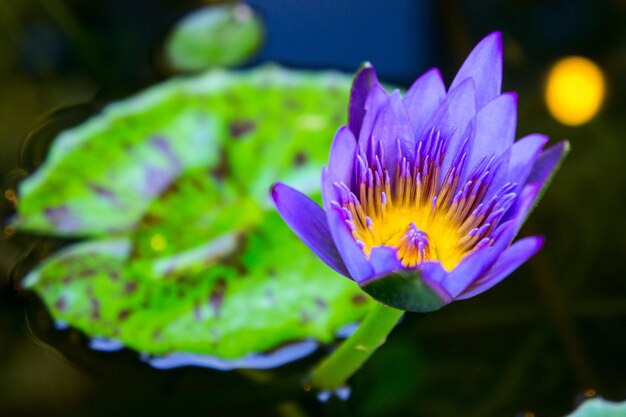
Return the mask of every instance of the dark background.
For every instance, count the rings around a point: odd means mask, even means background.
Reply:
[[[341,416],[563,416],[586,397],[598,395],[614,400],[626,399],[626,185],[626,0],[540,1],[457,1],[251,0],[267,24],[267,45],[255,62],[271,59],[298,68],[338,68],[352,73],[362,60],[372,60],[384,80],[406,86],[429,67],[440,66],[448,83],[472,46],[493,29],[503,31],[505,50],[504,89],[519,91],[518,138],[530,132],[546,132],[554,141],[568,137],[574,149],[521,235],[544,234],[548,242],[542,251],[496,288],[477,298],[453,304],[434,314],[407,316],[388,341],[353,379],[350,400],[321,403],[300,387],[305,372],[324,353],[271,372],[224,373],[195,367],[159,372],[138,361],[134,352],[103,353],[87,350],[83,336],[76,331],[51,331],[47,313],[35,296],[16,291],[16,283],[33,264],[33,244],[19,238],[0,238],[0,416],[220,415]],[[187,11],[201,5],[199,1],[155,0],[151,1],[7,0],[0,3],[0,176],[4,190],[12,187],[40,162],[55,131],[80,122],[105,103],[167,78],[161,67],[159,51],[168,27]],[[600,65],[607,79],[607,99],[598,115],[582,127],[566,127],[549,117],[543,100],[544,80],[550,65],[557,59],[570,54],[584,55]],[[47,112],[64,109],[53,116],[51,126],[26,140]],[[58,242],[41,239],[36,247],[53,248]],[[3,216],[11,214],[11,206],[5,199],[0,204]]]

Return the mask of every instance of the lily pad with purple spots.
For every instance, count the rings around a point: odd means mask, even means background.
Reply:
[[[317,192],[320,167],[326,162],[326,152],[337,126],[346,120],[345,108],[351,84],[351,77],[335,72],[312,72],[288,70],[273,65],[240,72],[214,71],[194,77],[172,79],[125,100],[112,104],[83,124],[63,132],[56,138],[44,164],[20,185],[18,213],[14,223],[18,230],[50,235],[96,237],[125,235],[136,227],[154,200],[170,186],[176,178],[190,170],[204,169],[216,179],[237,188],[264,207],[268,207],[267,189],[272,182],[281,179],[305,191]]]
[[[132,250],[129,240],[94,241],[76,244],[53,256],[24,279],[24,285],[37,291],[46,303],[54,319],[78,328],[91,337],[116,340],[135,350],[152,355],[170,355],[176,353],[203,355],[246,365],[243,359],[277,349],[286,344],[307,341],[330,343],[342,328],[361,319],[372,305],[352,281],[337,278],[334,272],[311,256],[306,248],[287,228],[275,212],[269,212],[237,241],[231,255],[210,267],[170,274],[167,279],[159,279],[138,269],[129,267],[128,258]]]
[[[265,215],[264,210],[232,181],[216,180],[211,170],[202,169],[191,171],[178,178],[159,198],[152,203],[131,236],[133,246],[130,257],[131,267],[153,276],[158,280],[186,271],[202,269],[237,257],[240,243],[254,226],[260,223]]]
[[[21,185],[17,229],[54,235],[91,237],[98,239],[77,244],[47,259],[23,281],[42,297],[56,320],[77,328],[99,342],[113,340],[145,354],[193,358],[194,363],[219,363],[221,368],[259,364],[259,354],[282,352],[285,344],[330,342],[347,324],[358,322],[373,303],[349,280],[337,279],[335,272],[316,260],[280,219],[269,202],[268,189],[278,178],[319,197],[319,170],[326,162],[326,152],[337,126],[344,120],[351,79],[343,74],[292,71],[270,66],[238,73],[216,71],[197,77],[172,80],[111,106],[98,116],[58,136],[44,165]],[[200,361],[196,355],[212,358]]]

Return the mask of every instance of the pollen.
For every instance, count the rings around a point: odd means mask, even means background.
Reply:
[[[451,270],[463,259],[474,251],[493,243],[497,226],[516,197],[515,184],[507,183],[495,192],[491,190],[491,183],[499,167],[496,157],[484,158],[470,171],[466,178],[462,178],[467,157],[468,143],[464,143],[444,174],[442,168],[446,150],[446,142],[434,128],[424,139],[418,142],[414,150],[407,151],[399,139],[395,156],[389,160],[382,142],[370,143],[368,150],[360,149],[356,156],[357,168],[355,183],[352,187],[340,182],[334,183],[340,198],[332,204],[341,214],[354,239],[368,258],[373,247],[386,246],[397,249],[398,259],[407,267],[414,267],[424,262],[439,261],[446,270]]]

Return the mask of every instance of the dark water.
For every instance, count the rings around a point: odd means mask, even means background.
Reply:
[[[332,347],[322,348],[302,360],[271,370],[221,371],[198,367],[156,369],[127,348],[111,352],[91,350],[89,338],[74,329],[58,330],[36,295],[19,290],[19,280],[41,259],[70,242],[26,236],[3,237],[0,242],[0,416],[225,415],[314,416],[318,415],[495,416],[562,416],[588,396],[598,395],[615,400],[626,400],[626,278],[623,263],[626,258],[626,44],[626,7],[623,2],[523,3],[489,2],[489,7],[465,1],[445,1],[422,10],[400,1],[387,5],[344,0],[336,7],[324,0],[315,13],[344,13],[346,21],[362,25],[377,7],[387,8],[375,26],[380,33],[399,31],[408,41],[390,40],[354,48],[379,59],[375,64],[395,82],[405,82],[432,65],[443,67],[444,75],[451,74],[474,42],[492,29],[502,29],[508,53],[505,57],[505,89],[520,92],[518,136],[539,130],[555,140],[568,137],[574,149],[521,235],[543,234],[548,244],[535,258],[490,292],[427,315],[408,314],[381,349],[350,382],[350,398],[319,402],[317,393],[302,388],[308,370]],[[156,1],[147,9],[142,2],[111,1],[93,7],[77,1],[27,1],[2,7],[7,37],[0,39],[0,48],[6,58],[0,67],[1,167],[5,192],[42,162],[55,131],[74,125],[96,111],[102,103],[160,80],[153,58],[165,27],[195,2]],[[606,72],[609,96],[600,114],[588,124],[577,128],[563,127],[549,117],[542,102],[542,79],[551,61],[572,52],[594,58]],[[286,41],[289,14],[272,12],[280,1],[254,1],[277,31],[260,59],[292,57],[292,65],[326,65],[350,69],[356,55],[316,48],[309,38],[298,43],[299,31]],[[414,32],[409,24],[393,24],[398,12],[415,13],[414,22],[430,22],[428,33]],[[347,25],[322,28],[340,38],[336,49],[357,41]],[[43,119],[51,124],[33,125],[36,118],[52,108],[88,102]],[[12,215],[12,205],[5,198],[0,204],[2,219]],[[292,19],[303,19],[294,9]]]

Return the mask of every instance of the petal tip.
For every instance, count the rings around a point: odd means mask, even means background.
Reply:
[[[463,92],[464,94],[468,94],[476,95],[476,83],[472,77],[469,77],[464,79],[455,86],[450,88],[448,95],[449,96],[454,92]]]
[[[353,137],[353,134],[348,125],[341,125],[337,130],[334,137],[336,138],[338,136],[342,134],[346,134],[349,132]]]
[[[366,81],[364,85],[369,88],[378,81],[378,80],[375,68],[369,61],[363,61],[355,73],[353,84],[353,89],[358,80],[359,83]]]
[[[486,35],[483,41],[487,41],[495,43],[493,44],[500,47],[501,50],[502,46],[502,41],[503,37],[501,31],[496,30]]]
[[[435,76],[442,80],[443,80],[443,77],[441,71],[438,67],[434,67],[425,72],[428,74],[432,74],[432,76]]]
[[[375,68],[369,61],[365,61],[360,65],[355,73],[353,84],[353,89],[355,88],[366,87],[366,90],[370,88],[378,82],[378,80]]]
[[[509,99],[511,100],[516,104],[517,104],[519,95],[518,94],[518,93],[514,91],[509,91],[511,92],[506,92],[501,95],[503,95],[511,98]]]
[[[476,46],[473,50],[486,49],[490,49],[501,57],[503,50],[503,37],[502,32],[498,31],[493,31],[485,36]]]
[[[441,81],[441,85],[444,85],[444,82],[442,74],[440,69],[436,67],[432,67],[421,75],[418,79],[421,78],[429,78],[433,77]]]
[[[541,133],[535,133],[528,135],[518,140],[518,142],[526,138],[528,138],[533,137],[538,139],[540,144],[538,147],[539,150],[542,150],[549,141],[549,137],[545,134]]]
[[[374,67],[370,61],[363,61],[359,67],[357,71],[357,73],[358,73],[364,70],[369,69],[375,72],[375,68]]]
[[[525,240],[532,241],[533,245],[532,244],[533,247],[531,251],[530,249],[531,255],[529,256],[533,256],[541,250],[544,246],[546,242],[546,237],[544,236],[534,236],[530,237],[527,237],[522,240]]]
[[[492,32],[480,41],[469,54],[452,82],[451,89],[455,88],[467,78],[474,78],[476,85],[477,101],[479,109],[490,101],[501,94],[502,78],[502,56],[503,52],[502,43],[502,37],[500,32]]]
[[[286,185],[280,182],[275,182],[270,186],[269,191],[271,197],[275,204],[276,204],[279,197],[278,195],[282,186]]]
[[[402,98],[402,95],[399,89],[395,89],[391,92],[390,96],[390,100],[394,100],[396,102],[400,102]]]
[[[284,183],[280,182],[276,182],[271,185],[269,190],[271,198],[277,211],[282,214],[282,212],[286,207],[289,203],[286,203],[285,200],[289,200],[293,195],[305,196],[301,192],[295,189]]]
[[[358,136],[362,126],[365,115],[365,108],[368,97],[373,89],[380,86],[374,67],[370,63],[366,61],[359,67],[354,76],[350,94],[348,117],[348,124],[351,130]]]
[[[292,191],[299,194],[301,193],[288,185],[282,182],[275,182],[270,186],[269,191],[270,195],[276,206],[283,203],[282,202],[281,198],[284,194],[284,192]]]

